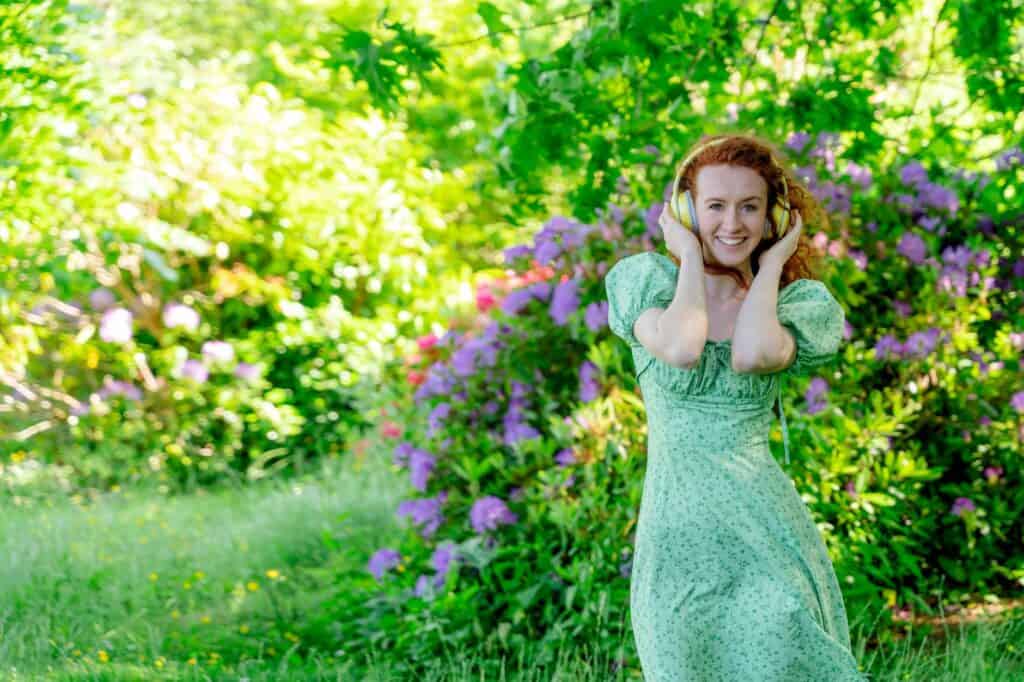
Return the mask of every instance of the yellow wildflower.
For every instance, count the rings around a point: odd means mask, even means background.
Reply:
[[[97,654],[98,659],[102,662],[109,662],[109,656],[105,650],[99,650]]]
[[[275,580],[280,577],[280,572],[275,569],[270,569],[266,571],[266,576],[271,579]]]
[[[248,625],[244,624],[243,624],[239,626],[239,632],[243,634],[247,634],[248,633],[250,629]]]
[[[249,581],[247,584],[247,588],[251,591],[256,592],[259,588],[259,584],[254,581]]]

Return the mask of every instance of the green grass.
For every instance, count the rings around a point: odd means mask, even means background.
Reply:
[[[378,456],[375,464],[356,471],[347,464],[331,466],[298,482],[269,481],[169,498],[150,487],[103,495],[94,503],[83,506],[51,498],[41,505],[0,509],[0,679],[19,680],[357,680],[378,681],[401,679],[385,656],[372,654],[364,667],[348,653],[316,652],[300,660],[288,626],[307,609],[316,609],[326,586],[303,569],[321,566],[329,556],[324,537],[370,550],[398,530],[393,511],[406,491],[401,478],[387,470],[388,455]],[[865,642],[872,623],[854,622],[854,654],[874,680],[998,681],[1024,679],[1024,619],[997,624],[947,627],[944,635],[924,641],[911,637],[887,649],[867,650]],[[610,647],[567,647],[554,662],[541,666],[535,652],[524,652],[510,660],[489,660],[471,654],[437,661],[426,682],[482,680],[640,680],[639,670],[627,668],[614,673],[611,660],[633,646],[624,623],[619,641]]]
[[[337,537],[341,528],[370,529],[359,519],[391,517],[401,489],[372,471],[344,475],[334,468],[298,482],[262,482],[246,487],[169,498],[148,487],[104,495],[95,503],[80,507],[66,500],[48,500],[46,505],[0,509],[0,669],[12,677],[14,668],[33,679],[46,672],[54,679],[188,679],[189,671],[202,667],[215,676],[229,667],[257,679],[260,669],[271,679],[281,679],[280,662],[295,645],[286,626],[304,608],[316,608],[322,586],[304,574],[302,568],[320,566],[328,557],[324,535]],[[301,677],[325,665],[302,666]],[[325,654],[332,669],[340,663]],[[104,676],[95,677],[92,670],[105,670]]]

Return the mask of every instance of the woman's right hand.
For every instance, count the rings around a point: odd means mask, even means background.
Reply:
[[[686,227],[673,217],[666,202],[657,222],[662,230],[668,250],[683,262],[688,253],[702,253],[700,238],[690,229]]]

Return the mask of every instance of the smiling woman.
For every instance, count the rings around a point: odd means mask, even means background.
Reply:
[[[605,276],[611,330],[630,344],[647,414],[648,430],[647,466],[637,523],[629,600],[633,632],[645,679],[654,682],[696,682],[706,680],[742,680],[863,682],[852,652],[844,599],[823,539],[795,485],[774,459],[768,444],[773,400],[779,399],[783,376],[804,374],[835,358],[845,324],[845,312],[821,281],[800,277],[784,284],[779,280],[798,245],[802,224],[797,208],[811,205],[785,199],[798,187],[785,179],[786,172],[755,140],[729,137],[703,145],[682,164],[672,205],[683,224],[663,214],[662,223],[673,259],[652,251],[620,259]],[[783,437],[788,461],[788,438],[783,418]],[[691,267],[701,257],[706,267]]]
[[[721,135],[703,139],[680,163],[672,186],[672,198],[668,204],[669,216],[700,239],[704,272],[730,276],[738,289],[747,289],[760,267],[760,258],[805,220],[824,229],[828,226],[827,214],[810,192],[786,167],[779,152],[769,142],[750,135]],[[800,235],[790,257],[785,260],[780,280],[780,288],[799,278],[812,277],[819,268],[809,238]],[[670,256],[679,266],[680,256],[670,247]]]

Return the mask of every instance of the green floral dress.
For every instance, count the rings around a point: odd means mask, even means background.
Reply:
[[[798,352],[792,366],[771,374],[737,374],[731,369],[729,340],[707,341],[698,364],[690,369],[674,367],[655,358],[634,338],[633,325],[643,309],[668,306],[675,296],[678,268],[667,255],[646,251],[620,259],[605,276],[611,331],[629,343],[647,414],[647,461],[636,531],[630,589],[630,615],[645,682],[865,682],[851,648],[843,597],[823,539],[794,484],[773,457],[769,445],[773,401],[779,398],[784,375],[804,375],[835,358],[844,328],[845,312],[820,280],[798,279],[778,292],[777,318],[794,334]],[[788,459],[788,433],[784,430],[785,445]]]

